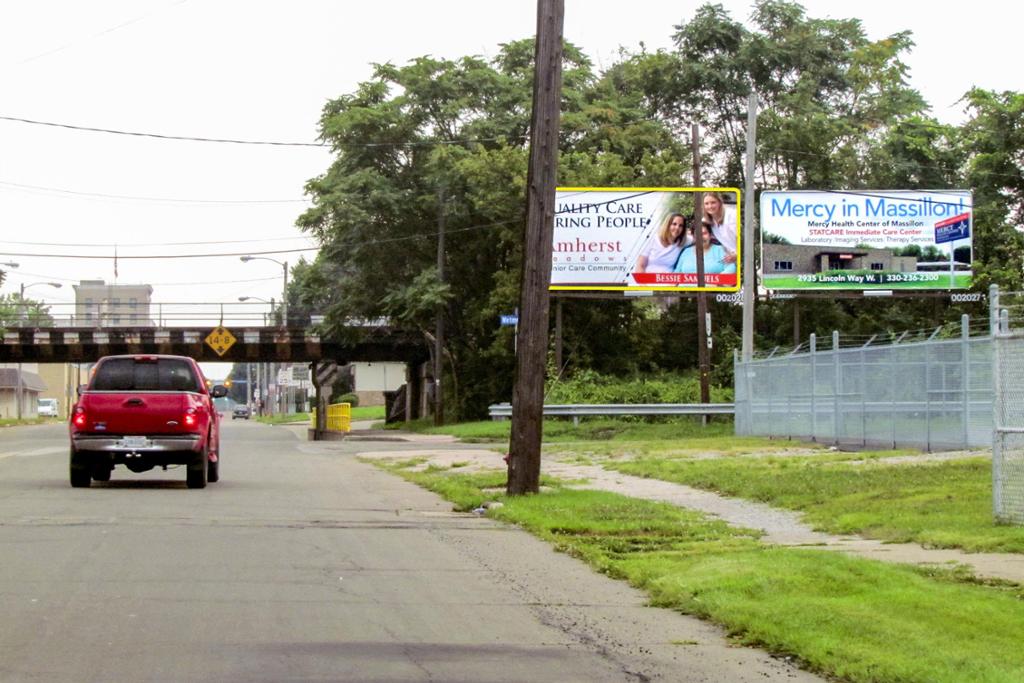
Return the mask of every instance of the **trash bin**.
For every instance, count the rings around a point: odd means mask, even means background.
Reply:
[[[392,423],[405,421],[406,396],[407,386],[403,384],[397,391],[384,391],[385,407],[385,422],[389,424]]]

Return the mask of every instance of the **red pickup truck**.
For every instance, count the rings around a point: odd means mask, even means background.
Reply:
[[[72,487],[89,487],[92,480],[108,481],[115,465],[123,465],[134,472],[145,472],[157,466],[186,465],[186,481],[188,488],[202,488],[219,479],[219,416],[211,399],[227,395],[227,388],[222,386],[208,387],[199,365],[190,357],[162,355],[123,355],[102,357],[94,368],[90,381],[81,391],[70,418],[70,482]]]

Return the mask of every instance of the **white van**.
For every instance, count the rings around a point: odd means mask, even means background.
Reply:
[[[54,398],[39,398],[37,405],[37,415],[40,417],[58,417],[58,401]]]

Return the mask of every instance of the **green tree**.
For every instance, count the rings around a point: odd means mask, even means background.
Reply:
[[[0,327],[4,328],[21,327],[52,327],[54,322],[49,307],[42,303],[28,298],[21,299],[19,294],[10,294],[0,295]]]
[[[566,44],[559,171],[561,185],[678,186],[690,184],[690,123],[701,124],[704,185],[736,186],[744,182],[746,100],[752,88],[762,100],[755,174],[763,189],[973,188],[975,203],[974,269],[978,289],[992,282],[1020,289],[1024,199],[1021,94],[972,90],[965,98],[972,119],[962,127],[941,124],[929,115],[926,100],[907,84],[904,58],[914,45],[908,31],[870,40],[859,20],[811,18],[800,5],[784,0],[756,1],[749,29],[735,20],[719,5],[707,4],[675,28],[673,50],[621,52],[618,62],[599,74],[579,50]],[[435,312],[442,307],[447,324],[445,356],[462,389],[452,415],[478,416],[490,401],[509,399],[513,372],[512,329],[498,327],[498,315],[512,312],[518,301],[533,68],[532,40],[507,43],[493,60],[416,58],[404,66],[375,65],[368,80],[323,108],[320,134],[335,152],[330,167],[305,187],[314,204],[297,222],[322,245],[316,261],[295,266],[288,296],[290,318],[325,310],[324,334],[347,335],[346,319],[387,317],[430,338]],[[695,304],[659,305],[621,300],[565,300],[564,345],[568,366],[617,375],[696,366]],[[758,307],[756,343],[760,348],[791,343],[798,304],[801,333],[871,334],[932,326],[946,317],[940,300],[820,300],[770,301]],[[738,307],[715,304],[715,367],[728,365],[740,324]],[[443,216],[447,235],[445,278],[439,278],[436,263],[437,232]],[[941,260],[939,251],[907,249],[921,260]],[[955,308],[980,315],[981,308],[963,303]],[[716,370],[716,380],[727,381],[727,370]]]
[[[499,329],[498,317],[517,306],[521,239],[525,221],[526,148],[532,90],[532,40],[509,42],[491,62],[473,56],[451,61],[422,57],[404,66],[376,65],[371,79],[325,106],[320,132],[336,153],[329,170],[306,185],[314,204],[297,222],[323,246],[316,262],[294,269],[290,305],[313,306],[327,311],[326,334],[346,334],[345,319],[387,316],[394,323],[421,330],[428,342],[437,306],[443,306],[447,329],[445,355],[460,381],[457,414],[479,416],[489,402],[510,397],[513,359],[508,330]],[[565,185],[680,184],[687,157],[665,125],[650,119],[640,97],[594,75],[589,60],[568,43],[565,52],[560,180]],[[622,305],[596,308],[600,329],[627,329],[640,317]],[[438,225],[443,213],[447,238],[444,283],[437,276],[436,261]],[[581,340],[579,356],[613,357],[606,338]]]
[[[975,275],[977,287],[984,288],[993,283],[1012,290],[1020,290],[1022,286],[1022,262],[1024,258],[1024,240],[1020,231],[1024,226],[1024,93],[1014,92],[999,93],[973,88],[964,97],[972,117],[963,127],[964,143],[970,155],[967,170],[967,181],[974,191],[974,221]]]

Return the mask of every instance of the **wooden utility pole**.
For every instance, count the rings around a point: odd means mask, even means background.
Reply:
[[[562,329],[563,309],[563,298],[556,298],[555,325],[555,337],[554,344],[555,366],[559,374],[561,374],[563,365]]]
[[[442,382],[443,367],[444,317],[445,308],[444,304],[440,304],[437,309],[436,320],[434,359],[434,424],[440,426],[444,424],[444,404]],[[439,282],[443,283],[445,276],[445,195],[444,188],[440,187],[438,194],[438,229],[437,266]]]
[[[753,351],[754,321],[754,305],[756,297],[756,275],[754,265],[754,182],[756,147],[756,134],[758,99],[756,92],[752,90],[748,99],[744,217],[741,242],[742,260],[743,323],[742,330],[742,359],[745,363],[751,360]],[[797,316],[795,324],[795,334],[798,334],[799,324]],[[794,315],[799,316],[798,304]]]
[[[701,403],[710,403],[710,317],[707,307],[706,291],[699,291],[697,295],[698,321],[698,354]],[[694,234],[694,242],[697,270],[697,283],[699,288],[705,287],[705,270],[702,231],[703,221],[703,194],[697,191],[694,195],[694,215],[695,219]],[[695,187],[701,187],[701,162],[698,124],[692,124],[691,135],[693,166],[693,179]],[[709,416],[704,416],[705,422]]]
[[[517,340],[516,371],[512,404],[513,408],[508,466],[507,493],[514,495],[539,492],[544,387],[550,305],[549,288],[550,283],[562,81],[562,41],[564,0],[538,0],[537,27],[535,43],[535,65],[529,165],[527,184],[527,220],[523,245],[523,259]]]

